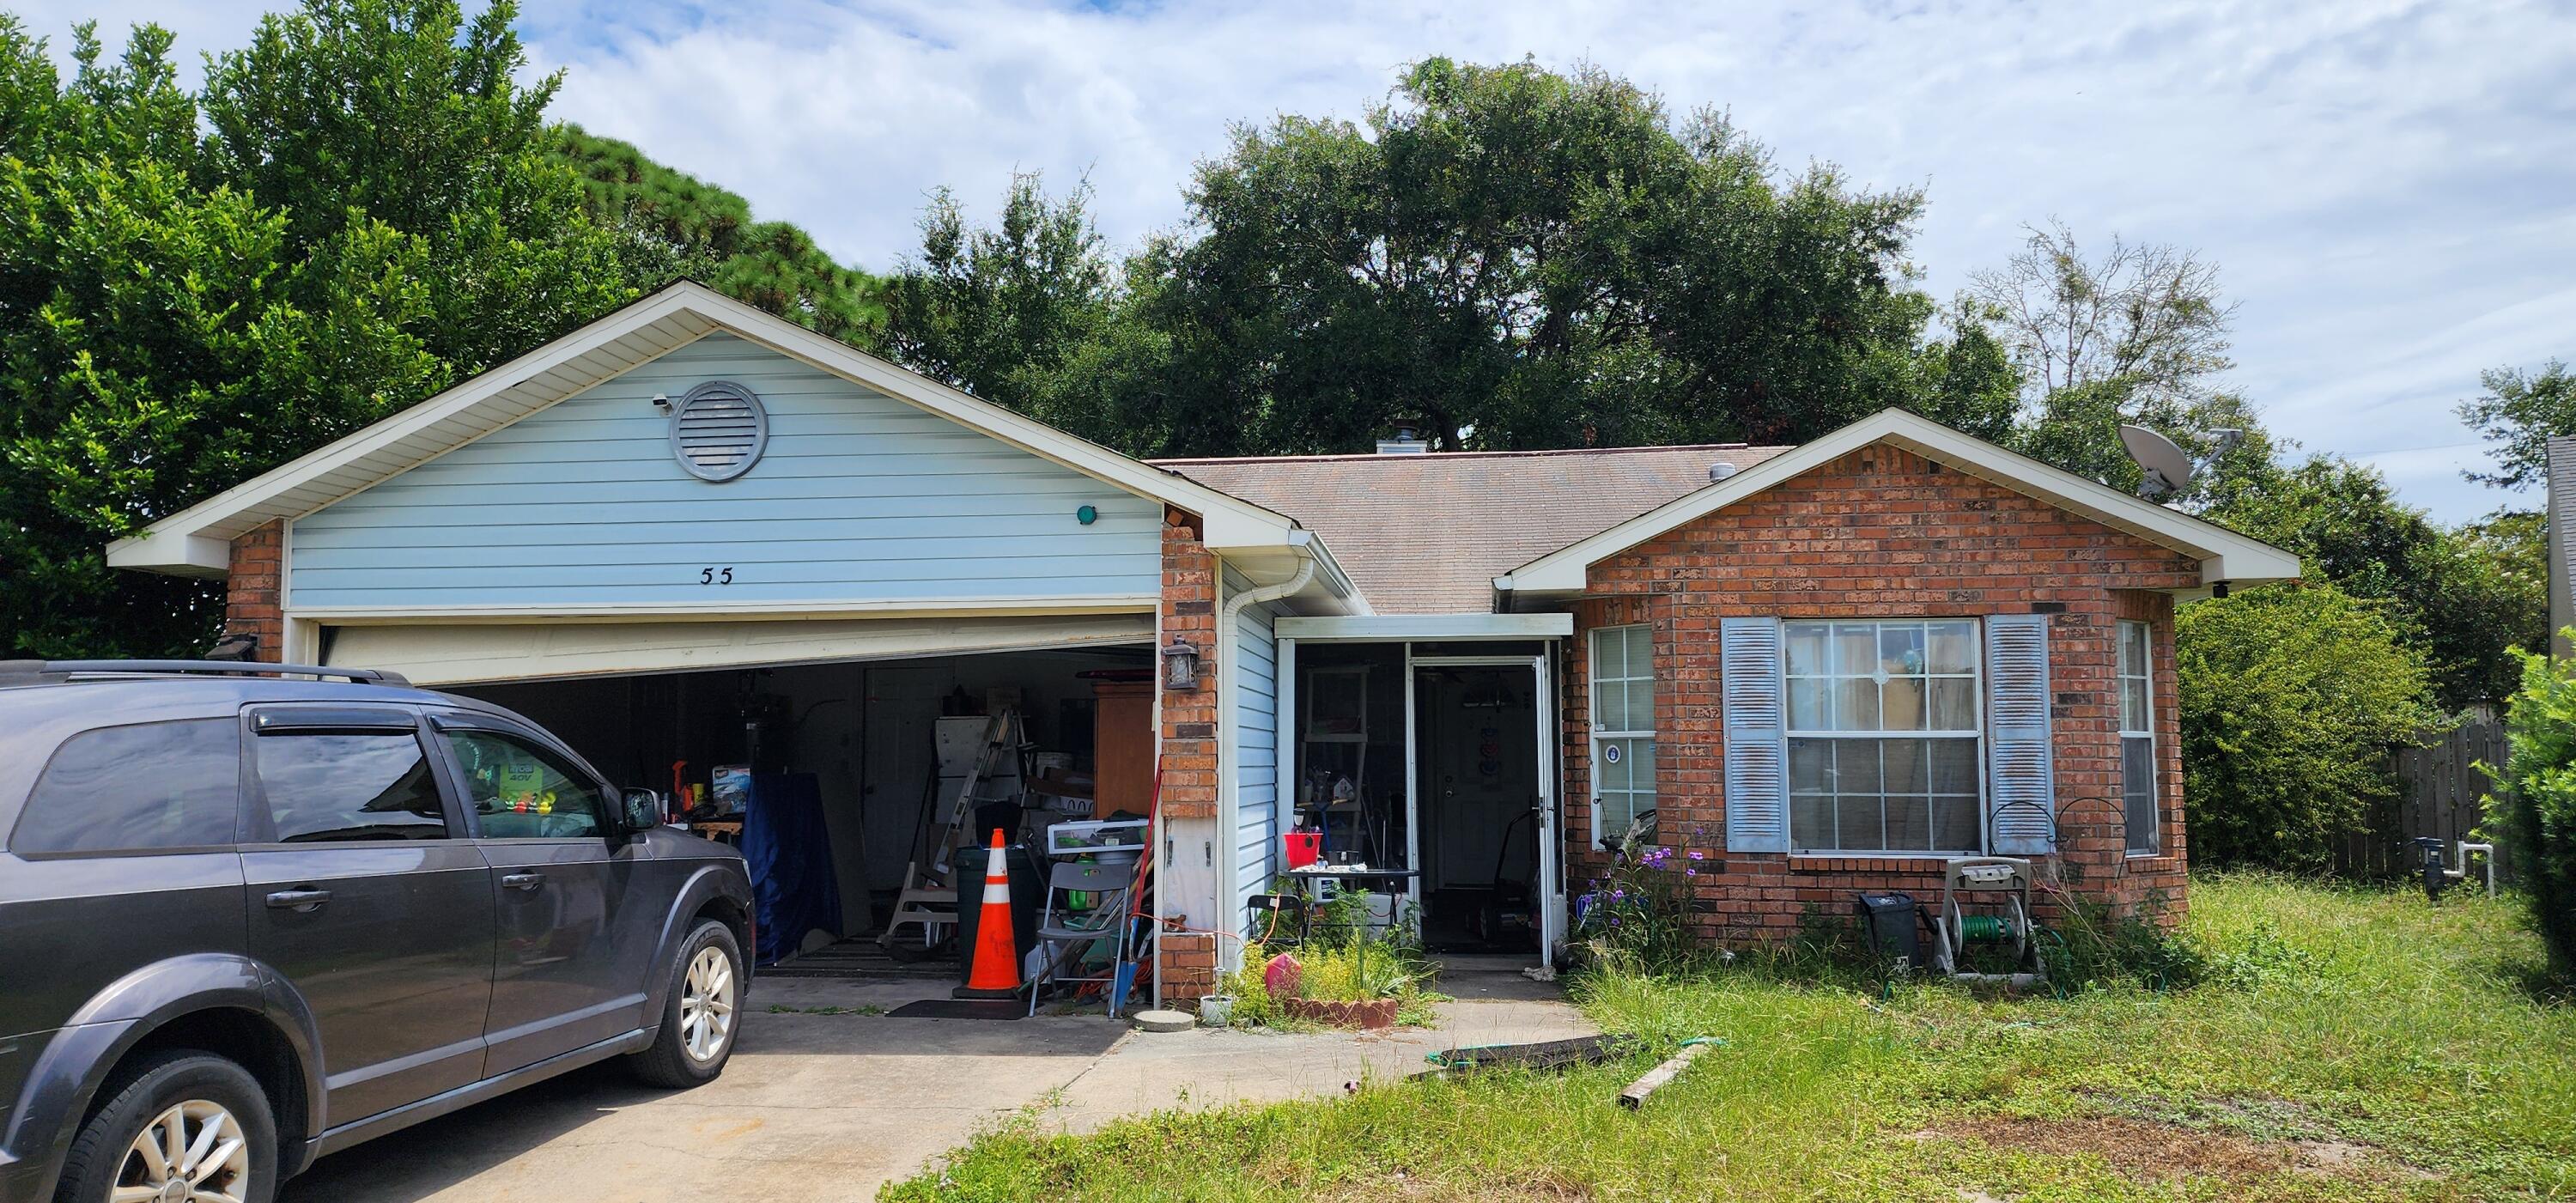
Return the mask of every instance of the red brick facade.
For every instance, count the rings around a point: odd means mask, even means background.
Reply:
[[[1724,741],[1720,711],[1719,622],[1728,617],[1830,618],[1959,617],[2050,612],[2050,666],[2059,841],[2045,873],[2084,896],[2172,922],[2183,913],[2185,864],[2170,594],[2201,583],[2196,560],[1886,444],[1870,446],[1592,566],[1569,646],[1565,696],[1566,836],[1571,894],[1607,866],[1593,839],[1590,794],[1588,630],[1627,623],[1650,624],[1655,657],[1658,839],[1708,856],[1693,886],[1710,936],[1735,941],[1794,933],[1809,907],[1848,915],[1857,889],[1904,889],[1929,906],[1940,889],[1940,859],[1731,854],[1724,849]],[[2162,855],[2132,858],[2124,851],[2115,634],[2123,618],[2151,623],[2155,722],[2163,814]]]
[[[285,636],[281,599],[284,552],[284,521],[275,520],[233,538],[230,546],[226,596],[225,635],[250,634],[259,641],[254,658],[268,662],[282,662]]]
[[[1158,822],[1165,825],[1198,823],[1213,828],[1219,804],[1218,680],[1223,667],[1217,663],[1216,558],[1204,545],[1198,517],[1168,506],[1163,530],[1160,635],[1164,646],[1179,638],[1197,648],[1200,667],[1198,688],[1188,691],[1160,689],[1161,730]],[[1192,1000],[1213,990],[1217,953],[1215,938],[1200,931],[1166,930],[1160,940],[1162,990],[1166,1000]],[[1181,915],[1192,929],[1214,928],[1214,913],[1204,914],[1188,898],[1166,897],[1166,914]],[[1158,884],[1168,887],[1176,874],[1157,874]]]

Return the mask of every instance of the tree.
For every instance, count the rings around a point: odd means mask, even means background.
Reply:
[[[307,259],[290,256],[286,215],[228,187],[202,192],[188,177],[193,138],[173,138],[185,107],[166,60],[167,35],[139,33],[118,65],[102,66],[96,37],[81,29],[70,85],[55,87],[40,44],[0,19],[0,76],[15,80],[0,126],[22,132],[0,160],[0,480],[0,554],[10,585],[0,592],[0,644],[32,655],[185,654],[201,647],[217,612],[215,590],[200,582],[109,571],[103,544],[435,389],[448,370],[410,331],[429,310],[427,248],[375,222],[350,223]]]
[[[831,337],[866,348],[879,348],[885,339],[885,281],[835,262],[800,228],[789,223],[754,221],[747,201],[739,195],[656,162],[633,145],[564,124],[546,131],[547,154],[577,172],[585,189],[585,207],[592,221],[615,232],[625,278],[646,289],[676,278],[690,278]]]
[[[1011,181],[997,224],[985,229],[971,225],[952,191],[935,192],[921,219],[922,252],[905,263],[888,287],[889,339],[893,354],[906,365],[981,397],[1098,438],[1117,417],[1107,413],[1059,413],[1058,394],[1085,391],[1066,375],[1071,364],[1118,373],[1116,366],[1099,361],[1097,341],[1107,337],[1114,317],[1123,316],[1117,276],[1088,213],[1090,186],[1079,182],[1062,200],[1049,200],[1037,173],[1018,173]]]
[[[2496,368],[2480,374],[2485,394],[2459,403],[2458,414],[2492,446],[2499,466],[2493,473],[2463,472],[2467,479],[2510,490],[2520,490],[2542,481],[2546,471],[2546,445],[2548,438],[2576,433],[2576,379],[2564,362],[2553,358],[2535,373],[2513,368]]]
[[[2214,864],[2261,864],[2309,872],[2329,868],[2341,837],[2363,827],[2370,805],[2393,796],[2387,749],[2438,728],[2425,661],[2375,603],[2354,598],[2328,583],[2264,586],[2183,607],[2177,622],[2176,659],[2188,812],[2194,860]]]
[[[2563,978],[2576,978],[2576,664],[2543,654],[2522,654],[2522,685],[2508,706],[2508,756],[2494,780],[2500,792],[2485,799],[2489,818],[2513,849],[2535,925],[2543,937],[2552,969]]]
[[[247,48],[212,56],[200,105],[210,128],[204,156],[206,183],[247,193],[287,217],[284,253],[293,260],[321,253],[345,229],[374,222],[425,244],[436,271],[428,275],[430,315],[416,330],[428,348],[464,376],[497,364],[626,302],[639,292],[622,271],[614,233],[586,219],[581,182],[546,151],[544,113],[560,82],[560,72],[521,85],[527,55],[512,31],[516,3],[497,0],[467,24],[455,0],[306,0],[302,11],[266,16]]]
[[[1656,98],[1598,69],[1557,75],[1527,62],[1491,67],[1422,60],[1361,123],[1284,116],[1264,127],[1239,127],[1225,156],[1201,164],[1186,192],[1190,221],[1128,263],[1128,315],[1147,329],[1136,386],[1103,427],[1150,440],[1124,448],[1141,454],[1345,451],[1364,446],[1398,419],[1422,421],[1440,448],[1537,448],[1729,439],[1804,440],[1885,405],[1972,409],[1993,395],[2002,361],[1972,341],[1934,355],[1922,343],[1934,306],[1915,288],[1902,252],[1922,202],[1917,192],[1856,192],[1830,167],[1784,175],[1759,146],[1714,113],[1676,125]]]
[[[2196,459],[2214,456],[2223,445],[2219,430],[2253,430],[2254,416],[2244,399],[2216,388],[2215,378],[2233,365],[2227,354],[2235,305],[2222,299],[2217,269],[2192,251],[2162,244],[2132,244],[2114,236],[2108,251],[2090,258],[2065,224],[2029,227],[2024,245],[2002,268],[1974,273],[1966,304],[1977,317],[1992,324],[2023,376],[2022,420],[2014,442],[2034,457],[2122,488],[2135,488],[2140,474],[2117,438],[2120,423],[2146,426],[2172,438]]]
[[[2299,554],[2311,578],[2329,582],[2352,596],[2387,602],[2387,616],[2405,640],[2423,649],[2441,704],[2450,710],[2500,700],[2515,688],[2520,665],[2508,649],[2515,644],[2534,645],[2547,633],[2546,583],[2535,521],[2510,515],[2453,531],[2432,523],[2421,509],[2402,504],[2379,471],[2341,458],[2318,454],[2291,468],[2271,463],[2267,443],[2247,448],[2262,451],[2215,474],[2204,516]]]

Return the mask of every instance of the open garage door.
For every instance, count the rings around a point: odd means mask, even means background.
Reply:
[[[610,674],[681,671],[1044,649],[1151,641],[1154,615],[1135,613],[1030,617],[801,619],[546,623],[432,623],[330,627],[323,632],[322,662],[333,666],[389,669],[427,686],[572,678]]]

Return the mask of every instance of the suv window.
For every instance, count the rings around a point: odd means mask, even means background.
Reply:
[[[239,800],[239,729],[237,719],[228,717],[99,728],[76,734],[61,745],[32,790],[10,846],[18,853],[149,851],[233,844]]]
[[[443,732],[465,780],[467,799],[479,818],[482,835],[487,838],[572,838],[602,835],[604,799],[599,788],[567,759],[550,749],[517,736],[491,730],[457,729]]]
[[[286,843],[445,838],[449,834],[430,763],[415,732],[405,730],[299,731],[263,733],[254,740],[256,766],[277,841]]]

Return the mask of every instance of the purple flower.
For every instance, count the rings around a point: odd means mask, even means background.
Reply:
[[[1683,871],[1686,878],[1694,878],[1696,875],[1696,870],[1687,868]]]
[[[1705,859],[1705,852],[1696,848],[1688,852],[1688,859],[1695,861],[1701,861]]]

